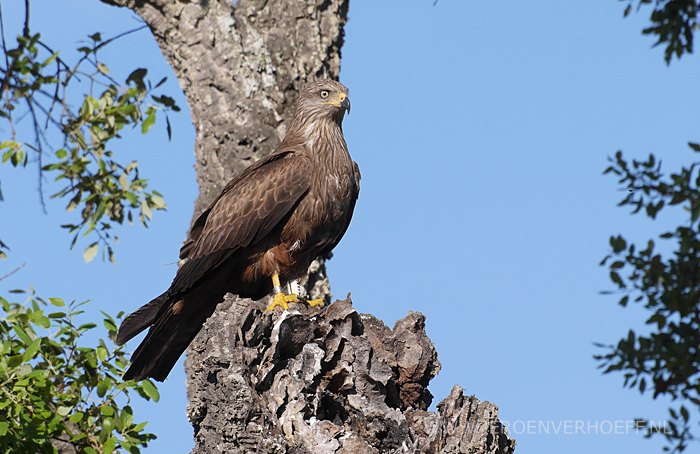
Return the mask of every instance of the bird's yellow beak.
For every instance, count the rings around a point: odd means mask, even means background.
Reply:
[[[351,106],[349,98],[346,94],[342,92],[338,94],[338,98],[335,100],[325,102],[325,104],[328,104],[333,105],[337,107],[346,109],[349,114],[350,112]]]

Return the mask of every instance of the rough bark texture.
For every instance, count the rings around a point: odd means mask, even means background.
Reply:
[[[254,302],[226,297],[187,352],[186,368],[188,375],[189,417],[195,429],[196,453],[387,453],[391,452],[512,453],[515,442],[503,434],[495,405],[465,396],[457,385],[435,413],[426,411],[432,398],[426,387],[440,367],[435,350],[424,331],[424,316],[412,312],[391,330],[373,316],[357,314],[348,299],[322,309],[299,307],[293,310],[263,315]],[[349,0],[171,0],[101,0],[106,3],[127,7],[139,14],[150,27],[166,59],[173,68],[188,101],[196,131],[195,157],[200,196],[195,203],[195,219],[229,180],[247,166],[274,150],[281,142],[301,88],[308,82],[321,78],[337,79]],[[331,294],[322,263],[312,270],[307,287],[314,298]]]
[[[495,405],[464,395],[462,388],[455,386],[450,395],[438,405],[438,413],[426,411],[433,398],[426,386],[440,369],[437,352],[425,332],[425,316],[411,311],[391,329],[373,316],[355,312],[349,297],[322,310],[297,304],[289,310],[263,314],[254,302],[228,295],[219,310],[210,318],[194,343],[185,363],[190,375],[188,416],[195,430],[196,446],[192,453],[368,453],[513,453],[516,440],[509,439],[498,419],[498,410]]]

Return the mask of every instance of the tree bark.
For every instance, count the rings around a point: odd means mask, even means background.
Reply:
[[[498,418],[498,407],[488,402],[481,402],[473,396],[464,396],[462,387],[455,386],[450,395],[439,404],[437,413],[427,411],[433,397],[426,387],[441,368],[434,346],[425,333],[425,316],[411,311],[390,330],[374,316],[355,312],[349,297],[324,309],[295,305],[288,310],[263,314],[255,303],[229,294],[216,312],[207,322],[190,349],[186,362],[188,373],[188,417],[194,428],[196,445],[192,454],[226,453],[363,454],[390,453],[437,453],[508,454],[514,452],[515,440],[509,438]]]
[[[515,443],[502,432],[495,405],[464,396],[459,386],[438,407],[438,413],[426,412],[432,397],[426,387],[440,368],[436,351],[424,331],[424,316],[414,313],[399,321],[392,332],[373,316],[357,314],[348,298],[325,309],[301,308],[264,316],[253,302],[226,297],[189,349],[186,362],[189,404],[188,415],[195,429],[196,453],[228,452],[293,453],[459,452],[512,453]],[[309,82],[322,78],[338,79],[349,0],[199,0],[101,0],[107,3],[132,9],[148,24],[187,98],[196,132],[195,157],[200,194],[195,204],[194,219],[207,207],[229,180],[252,163],[274,150],[283,138],[300,90]],[[322,263],[310,278],[313,297],[329,296],[330,291]]]

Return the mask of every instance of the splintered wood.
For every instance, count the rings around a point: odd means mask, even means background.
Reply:
[[[497,406],[463,394],[463,389],[455,385],[450,395],[439,404],[437,413],[427,411],[433,397],[426,387],[440,369],[436,350],[425,332],[425,316],[411,311],[390,329],[374,316],[356,313],[349,298],[321,309],[293,303],[289,310],[263,315],[254,301],[227,296],[189,349],[186,363],[189,401],[188,416],[194,428],[196,444],[194,453],[372,453],[513,453],[516,441],[509,438],[499,420]]]

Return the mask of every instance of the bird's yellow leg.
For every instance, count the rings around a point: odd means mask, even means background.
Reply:
[[[300,301],[297,295],[293,294],[289,295],[285,295],[282,290],[279,278],[279,276],[276,272],[272,277],[274,297],[273,301],[270,306],[266,310],[266,312],[273,310],[276,306],[280,306],[284,309],[289,309],[288,303],[293,302],[298,302]]]
[[[289,309],[288,303],[295,302],[305,302],[311,306],[318,306],[323,307],[324,303],[323,299],[312,300],[308,300],[305,298],[300,298],[295,294],[285,295],[282,290],[278,274],[276,272],[272,277],[274,297],[273,301],[270,306],[266,310],[266,312],[273,310],[276,306],[280,306],[284,309]]]

